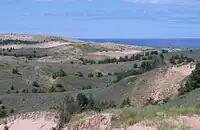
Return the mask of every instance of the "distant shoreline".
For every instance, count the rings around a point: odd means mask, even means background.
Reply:
[[[169,39],[114,39],[92,38],[81,38],[77,40],[80,40],[90,42],[102,42],[100,43],[108,42],[124,44],[130,45],[143,46],[147,46],[155,48],[200,48],[200,38],[183,38],[177,39],[179,38]]]

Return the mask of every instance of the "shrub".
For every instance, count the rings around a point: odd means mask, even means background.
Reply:
[[[11,108],[10,111],[11,115],[12,114],[15,112],[13,108]]]
[[[36,87],[40,87],[37,81],[33,81],[32,86]]]
[[[0,118],[2,118],[7,116],[7,114],[6,110],[2,109],[0,109]]]
[[[14,90],[15,89],[13,85],[10,87],[10,90]]]
[[[9,130],[9,127],[8,126],[4,126],[4,130]]]
[[[131,106],[131,103],[129,97],[128,97],[122,101],[121,108],[127,106]]]
[[[89,73],[88,76],[90,78],[94,77],[95,76],[91,73]]]
[[[144,56],[143,58],[142,56],[142,60],[146,60],[148,59]]]
[[[76,111],[79,111],[77,106],[75,102],[73,97],[68,95],[64,98],[64,100],[59,106],[57,109],[59,115],[59,119],[57,129],[60,130],[63,128],[66,123],[68,123],[73,115],[74,114],[78,112]]]
[[[178,90],[180,95],[182,95],[193,90],[197,88],[200,88],[200,63],[197,63],[195,70],[194,70],[187,81],[185,85],[185,87],[182,87]]]
[[[1,105],[1,109],[5,109],[7,108],[3,105]]]
[[[77,96],[77,100],[76,98],[79,108],[80,106],[80,112],[84,111],[87,107],[88,103],[88,98],[86,97],[87,96],[81,93],[80,92]]]
[[[18,68],[14,68],[16,69],[12,69],[12,73],[15,74],[19,74],[19,72]]]
[[[52,78],[55,79],[58,77],[64,77],[68,75],[66,74],[61,68],[59,72],[53,72],[52,74]]]
[[[168,50],[164,50],[163,48],[162,53],[168,53]]]
[[[170,58],[170,63],[175,64],[176,64],[176,62],[174,58],[172,58],[174,57]]]
[[[75,76],[82,77],[83,77],[83,73],[81,72],[77,72]]]
[[[145,52],[145,56],[149,56],[151,54],[149,52]]]
[[[138,65],[136,63],[132,66],[135,68],[138,68]]]
[[[101,72],[97,72],[97,76],[95,77],[99,78],[104,76],[103,75]]]

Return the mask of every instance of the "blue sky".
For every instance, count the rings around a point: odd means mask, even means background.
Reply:
[[[200,0],[0,0],[0,33],[20,33],[37,34],[58,35],[75,38],[173,38],[200,37]]]

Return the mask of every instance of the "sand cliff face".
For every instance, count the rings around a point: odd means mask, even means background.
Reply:
[[[189,117],[187,116],[183,116],[167,117],[157,120],[159,119],[149,120],[145,120],[136,124],[128,126],[123,125],[118,123],[117,127],[116,124],[116,116],[110,113],[101,113],[99,114],[94,114],[71,122],[62,130],[154,130],[167,129],[180,130],[184,129],[191,130],[199,130],[200,128],[200,116],[194,115]],[[0,130],[4,130],[4,127],[6,126],[11,130],[50,130],[54,127],[56,126],[57,119],[56,119],[54,114],[47,112],[30,112],[32,113],[27,113],[7,118],[7,124],[0,125]]]
[[[132,95],[134,100],[136,104],[138,103],[145,102],[147,98],[152,98],[155,100],[162,100],[168,98],[172,98],[172,99],[178,95],[178,90],[185,81],[195,68],[195,65],[191,64],[185,64],[187,65],[174,66],[170,66],[172,67],[167,66],[163,68],[159,68],[155,70],[148,72],[140,76],[134,85],[133,89],[133,93]]]

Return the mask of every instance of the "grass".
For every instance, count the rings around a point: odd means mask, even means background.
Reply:
[[[120,116],[120,119],[124,124],[131,125],[138,123],[142,121],[155,119],[158,118],[166,117],[183,116],[189,116],[193,115],[200,114],[200,109],[194,108],[190,107],[192,108],[166,108],[159,106],[145,106],[147,107],[133,108],[126,108],[122,109],[122,110],[119,116]]]

